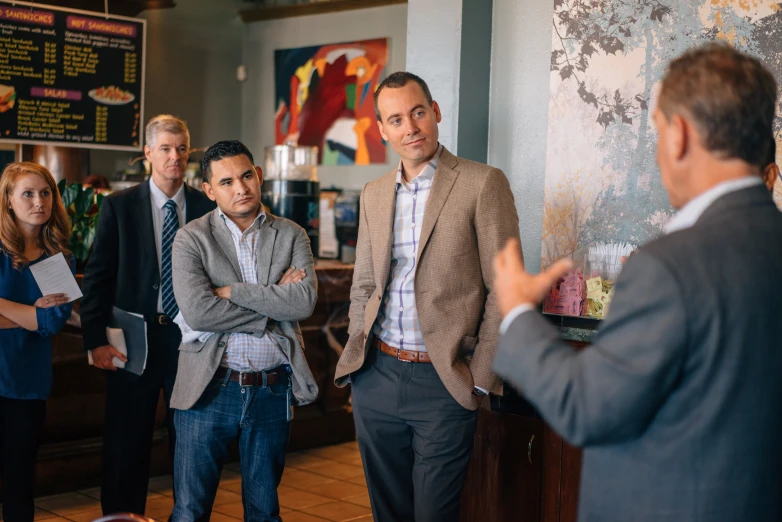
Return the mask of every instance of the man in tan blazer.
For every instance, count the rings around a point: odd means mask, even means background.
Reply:
[[[357,255],[351,295],[349,339],[336,371],[337,386],[352,385],[354,418],[374,517],[379,522],[429,522],[458,520],[461,492],[469,461],[481,395],[501,391],[500,382],[491,370],[500,319],[492,286],[492,259],[508,238],[519,238],[518,221],[510,185],[501,170],[454,156],[438,143],[438,127],[442,115],[424,80],[412,74],[398,71],[381,83],[375,94],[375,109],[381,134],[401,157],[399,168],[366,185],[362,193]]]

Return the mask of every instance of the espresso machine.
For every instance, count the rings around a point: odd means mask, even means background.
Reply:
[[[266,147],[261,198],[263,204],[272,214],[292,220],[304,228],[311,242],[312,252],[317,256],[319,244],[319,218],[320,190],[317,174],[318,148],[314,146],[299,146],[293,143]]]

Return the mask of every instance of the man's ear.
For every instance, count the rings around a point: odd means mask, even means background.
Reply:
[[[387,136],[384,132],[384,128],[382,122],[378,120],[377,122],[378,128],[382,138],[387,142],[389,141],[388,137]]]
[[[216,198],[212,187],[210,183],[206,181],[205,180],[202,184],[202,189],[203,191],[211,201],[216,201]]]
[[[435,113],[437,123],[440,123],[442,119],[441,111],[437,102],[433,100],[432,105],[433,109]]]
[[[687,154],[691,152],[691,148],[695,137],[695,129],[688,120],[678,114],[674,114],[669,121],[669,126],[666,138],[668,141],[668,150],[670,150],[675,161],[680,161],[684,159]]]
[[[144,153],[145,157],[148,161],[152,161],[150,159],[150,157],[152,151],[148,145],[145,145],[144,148]]]
[[[779,176],[780,172],[779,168],[776,163],[771,163],[764,168],[762,172],[762,176],[765,184],[769,192],[773,192],[774,187],[776,180]]]
[[[263,172],[261,167],[257,166],[255,166],[255,170],[261,186],[263,183]]]

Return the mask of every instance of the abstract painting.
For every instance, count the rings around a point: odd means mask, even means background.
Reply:
[[[366,165],[386,162],[386,147],[375,122],[373,95],[384,72],[388,59],[388,38],[376,39],[275,51],[275,137],[277,145],[289,142],[319,147],[319,163],[325,165]]]
[[[778,82],[782,82],[782,11],[774,0],[554,0],[543,234],[541,266],[547,266],[557,259],[571,255],[594,241],[643,243],[661,234],[663,227],[673,214],[655,162],[656,138],[650,111],[654,109],[659,82],[669,61],[689,48],[711,40],[722,40],[760,58],[774,74]],[[775,121],[775,135],[780,138],[780,122]],[[777,182],[776,193],[782,193],[782,186]]]

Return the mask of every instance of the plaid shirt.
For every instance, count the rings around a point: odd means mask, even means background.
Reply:
[[[231,333],[228,338],[226,350],[223,355],[221,365],[237,371],[259,371],[275,367],[288,362],[277,341],[272,337],[267,329],[264,335],[260,338],[245,333]],[[242,283],[258,284],[257,269],[257,258],[259,233],[260,227],[266,219],[266,213],[262,210],[252,225],[242,232],[234,222],[226,217],[222,211],[217,211],[231,233],[241,271]]]
[[[383,305],[372,329],[375,336],[391,346],[401,349],[417,351],[426,351],[418,318],[415,299],[414,284],[417,257],[421,231],[427,201],[431,190],[436,169],[443,149],[441,144],[434,156],[424,167],[420,174],[408,184],[404,180],[402,163],[400,162],[397,173],[395,212],[391,260],[390,279],[384,293]]]

